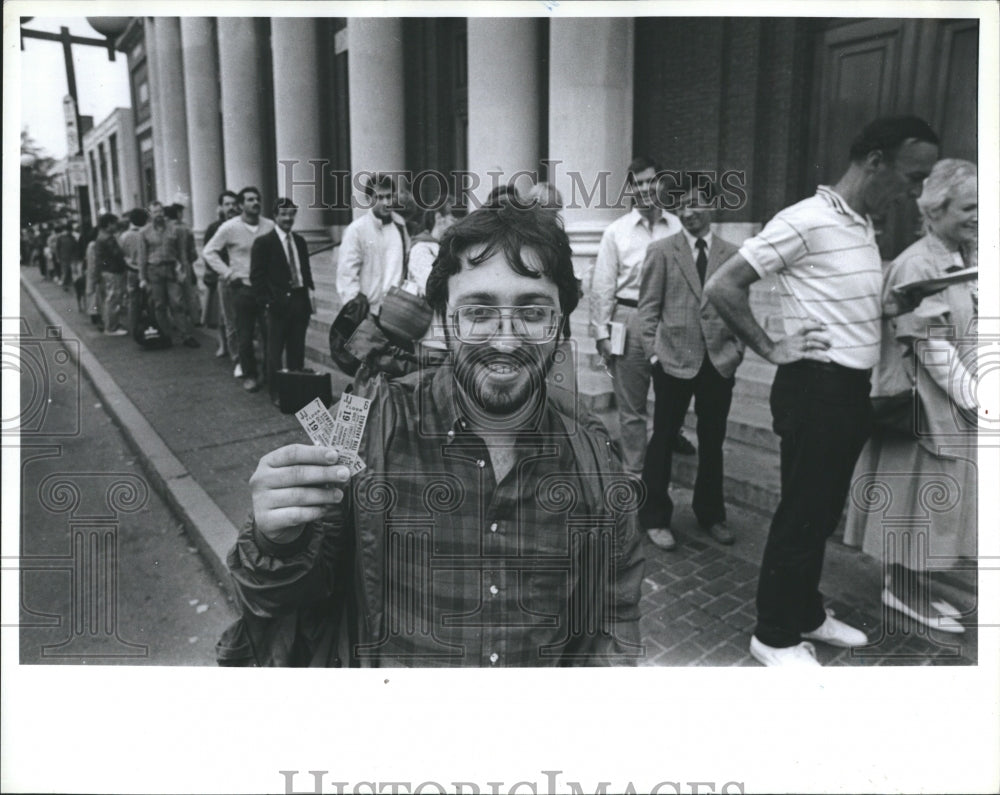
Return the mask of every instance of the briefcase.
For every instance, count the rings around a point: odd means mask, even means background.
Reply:
[[[319,373],[311,370],[291,371],[282,368],[276,372],[276,383],[279,399],[279,409],[284,414],[293,414],[308,404],[316,398],[320,399],[327,408],[333,404],[331,381],[329,372]]]

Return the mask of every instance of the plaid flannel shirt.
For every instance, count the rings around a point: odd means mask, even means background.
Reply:
[[[229,560],[245,616],[280,616],[294,610],[314,620],[317,606],[339,588],[352,591],[358,614],[350,654],[353,664],[391,666],[536,666],[629,664],[642,654],[638,634],[638,605],[643,563],[636,529],[628,479],[619,472],[606,440],[566,419],[548,402],[535,431],[521,434],[515,446],[516,463],[498,484],[484,439],[471,431],[457,409],[451,366],[380,385],[383,409],[376,396],[361,452],[370,466],[353,484],[347,505],[332,519],[308,525],[299,540],[283,546],[268,541],[247,524]],[[573,451],[585,442],[605,456],[593,458],[601,472],[580,463]],[[344,557],[353,556],[351,573],[345,575]],[[573,442],[569,433],[591,435]]]

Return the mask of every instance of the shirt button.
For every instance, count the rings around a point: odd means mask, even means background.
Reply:
[[[496,595],[500,592],[499,591],[498,587],[495,585],[491,585],[489,589],[489,590],[492,595]]]
[[[499,655],[498,654],[494,652],[489,657],[490,662],[491,664],[495,664],[499,659]]]
[[[495,522],[491,524],[489,528],[490,532],[496,533],[498,529],[498,524]]]
[[[479,468],[484,468],[485,466],[485,461],[481,459],[477,461],[477,464]]]

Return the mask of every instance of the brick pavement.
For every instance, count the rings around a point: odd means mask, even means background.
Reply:
[[[276,446],[303,439],[296,419],[277,413],[265,393],[246,394],[232,376],[229,359],[215,359],[215,331],[197,330],[202,349],[178,347],[165,351],[143,351],[129,338],[103,337],[76,308],[72,296],[51,283],[43,282],[37,272],[22,267],[22,278],[50,307],[67,338],[80,339],[197,483],[234,526],[244,522],[249,505],[248,479],[259,457]],[[675,526],[680,542],[678,549],[667,553],[644,541],[647,565],[642,591],[640,628],[648,652],[642,666],[756,666],[747,651],[755,619],[754,600],[758,564],[767,528],[766,517],[730,506],[729,524],[738,538],[734,547],[722,547],[696,530],[688,489],[674,488]],[[892,614],[884,617],[879,600],[881,574],[878,562],[831,541],[822,586],[835,615],[867,631],[873,645],[853,652],[817,644],[818,657],[823,664],[852,665],[975,664],[978,654],[974,606],[959,593],[956,602],[972,611],[963,636],[930,632]],[[200,545],[205,555],[219,555],[218,545]],[[334,372],[335,390],[341,389],[348,379]],[[29,292],[22,288],[22,300],[31,300]],[[206,531],[195,526],[188,528],[196,534]],[[148,467],[151,460],[139,454]]]

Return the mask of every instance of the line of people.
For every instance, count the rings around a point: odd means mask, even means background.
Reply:
[[[493,466],[500,487],[518,456],[514,435],[493,440],[513,407],[544,402],[521,393],[538,386],[551,361],[539,354],[568,330],[568,316],[587,293],[590,326],[617,395],[622,469],[645,487],[636,522],[655,547],[673,549],[672,455],[692,397],[697,420],[698,466],[692,509],[703,531],[721,545],[735,540],[726,522],[723,447],[735,380],[746,346],[778,366],[769,400],[780,443],[781,498],[770,527],[757,590],[758,619],[749,651],[765,665],[816,665],[813,640],[847,648],[866,645],[869,637],[827,613],[819,589],[826,541],[836,528],[853,487],[869,497],[850,501],[846,539],[885,559],[883,602],[887,607],[935,629],[961,633],[961,611],[942,597],[930,572],[930,559],[952,564],[975,553],[975,325],[979,303],[973,281],[925,284],[975,264],[977,169],[969,162],[938,159],[940,141],[926,122],[911,116],[873,121],[850,145],[850,164],[837,182],[779,213],[738,248],[713,232],[716,185],[684,181],[671,214],[655,199],[663,169],[649,158],[635,158],[629,168],[635,206],[604,230],[596,261],[583,291],[572,270],[557,191],[544,184],[533,187],[534,209],[510,186],[501,186],[481,210],[459,221],[450,203],[422,214],[398,212],[399,188],[390,176],[376,176],[367,187],[372,207],[344,230],[335,285],[342,305],[363,293],[376,314],[391,289],[411,281],[439,313],[456,366],[454,389],[466,408],[448,438],[475,422],[487,449],[475,466]],[[297,207],[285,197],[273,204],[273,221],[262,216],[260,190],[250,187],[219,195],[219,222],[209,228],[202,254],[209,291],[205,309],[195,306],[193,237],[175,207],[130,212],[130,226],[118,239],[115,216],[101,216],[95,240],[86,248],[87,285],[99,286],[105,334],[122,334],[123,296],[130,329],[139,293],[150,292],[160,328],[194,348],[193,325],[218,315],[220,356],[236,356],[234,373],[249,393],[268,383],[276,401],[275,371],[303,367],[306,328],[316,307],[308,246],[293,229]],[[303,527],[289,517],[313,516],[347,480],[343,473],[297,448],[264,457],[262,472],[302,464],[328,488],[302,511],[287,472],[266,476],[258,499],[279,501],[266,509],[268,533],[244,540],[275,552]],[[954,484],[955,505],[918,530],[903,530],[891,543],[865,483],[905,469],[891,500],[919,515],[928,478]],[[903,196],[918,198],[927,234],[885,269],[872,221]],[[874,428],[870,396],[903,394],[922,417],[909,435],[894,437]],[[777,282],[785,335],[772,339],[750,311],[749,287],[769,275]],[[647,440],[646,402],[651,383],[655,397],[652,437]],[[467,302],[456,305],[448,292],[462,287]],[[512,490],[530,503],[534,492],[526,487]],[[546,607],[561,610],[549,588]],[[951,325],[951,337],[934,332]]]

